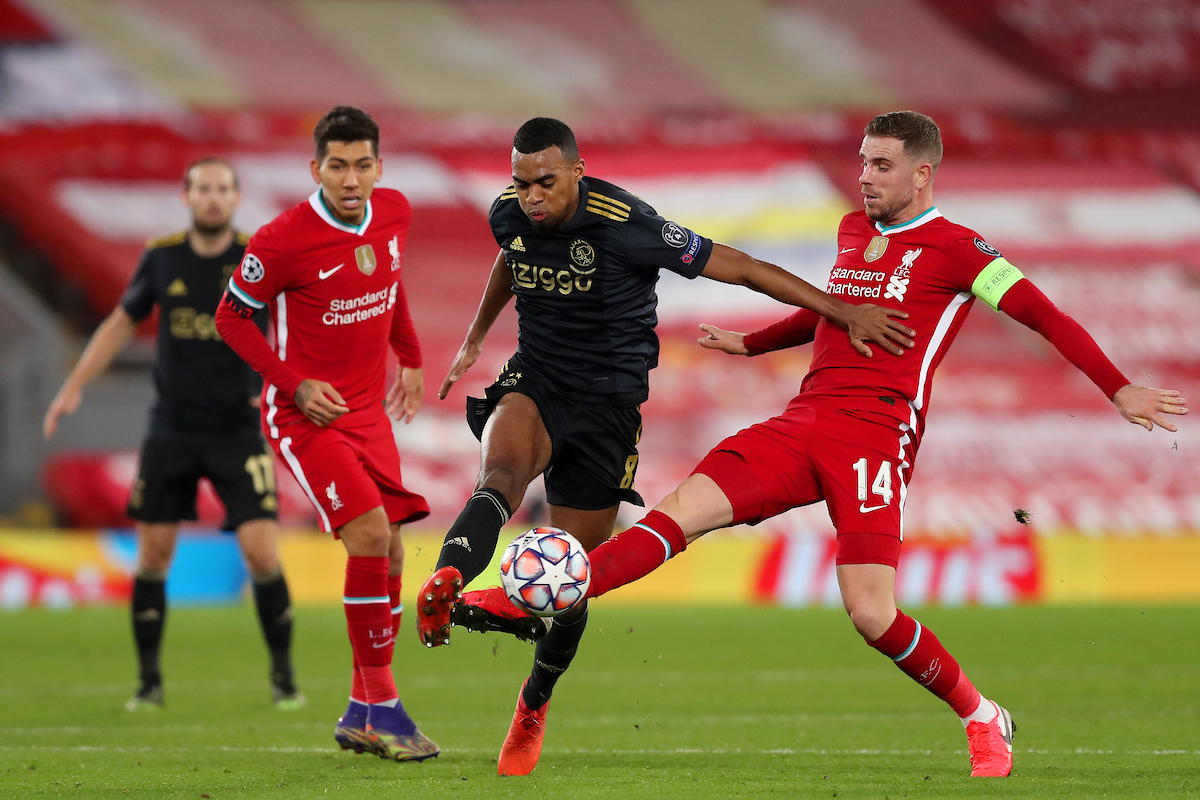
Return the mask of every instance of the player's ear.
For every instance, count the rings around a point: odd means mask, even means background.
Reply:
[[[578,158],[572,168],[572,173],[574,181],[578,182],[585,175],[585,163],[583,159]]]
[[[315,158],[310,161],[310,171],[314,182],[320,184],[321,180],[319,171],[320,163]]]
[[[381,156],[376,158],[376,166],[377,170],[376,179],[377,180],[382,177],[383,173],[383,160]]]
[[[914,175],[914,188],[919,191],[925,188],[933,180],[933,168],[930,163],[926,162],[919,165]]]

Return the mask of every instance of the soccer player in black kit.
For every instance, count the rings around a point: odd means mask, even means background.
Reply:
[[[305,698],[295,687],[291,660],[292,612],[288,588],[277,557],[277,508],[273,456],[261,438],[258,407],[259,378],[220,338],[213,320],[230,275],[242,259],[248,236],[233,229],[231,216],[240,199],[236,174],[225,160],[210,157],[192,164],[185,173],[183,198],[192,215],[191,229],[150,242],[120,303],[98,329],[44,416],[44,435],[53,437],[60,417],[78,409],[84,386],[106,369],[156,303],[161,309],[154,377],[156,395],[127,512],[137,521],[138,565],[133,588],[131,615],[139,663],[140,687],[125,705],[130,711],[164,704],[159,657],[166,613],[165,579],[174,553],[179,521],[196,519],[197,481],[207,476],[226,509],[223,531],[235,531],[253,582],[255,605],[269,652],[272,697],[278,708],[289,711],[304,706]]]
[[[519,326],[519,346],[483,399],[468,398],[468,422],[482,445],[482,465],[474,493],[446,536],[436,570],[417,593],[418,632],[427,647],[448,643],[451,623],[479,630],[504,630],[537,642],[534,666],[518,697],[516,712],[497,764],[500,775],[528,774],[536,765],[541,749],[547,705],[557,679],[573,659],[586,623],[586,603],[555,619],[550,628],[514,608],[499,588],[461,595],[461,587],[486,569],[494,553],[500,528],[519,505],[531,480],[543,473],[552,525],[569,531],[590,551],[611,536],[620,501],[644,504],[634,488],[641,424],[639,405],[648,398],[648,373],[658,362],[655,285],[661,269],[741,285],[790,304],[809,308],[843,326],[862,355],[870,356],[869,340],[898,355],[913,332],[894,318],[908,315],[869,305],[853,306],[828,296],[788,272],[703,237],[661,217],[643,201],[613,184],[586,176],[572,131],[558,119],[534,118],[519,128],[512,143],[513,184],[491,205],[490,226],[500,249],[476,317],[439,393],[441,399],[479,357],[485,335],[509,299],[515,295]]]

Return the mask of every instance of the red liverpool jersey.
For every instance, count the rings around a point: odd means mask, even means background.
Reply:
[[[239,269],[232,274],[229,291],[251,308],[269,306],[277,356],[298,377],[326,381],[340,393],[350,411],[331,425],[347,429],[375,422],[384,412],[386,354],[390,341],[406,367],[420,363],[405,363],[405,351],[419,353],[401,284],[401,258],[411,218],[410,204],[400,191],[378,188],[371,194],[362,223],[355,227],[339,220],[326,207],[319,188],[307,201],[296,205],[259,230],[249,242]],[[263,387],[262,406],[264,429],[273,439],[288,435],[287,429],[295,424],[311,425],[294,405],[292,392],[268,383]]]
[[[888,228],[871,221],[862,210],[844,216],[837,235],[839,253],[826,292],[853,305],[868,303],[902,309],[910,315],[904,322],[916,331],[914,348],[897,357],[875,346],[873,359],[864,358],[852,346],[844,331],[823,318],[817,323],[811,367],[801,386],[802,397],[871,398],[866,407],[899,419],[920,434],[930,396],[932,376],[963,323],[977,292],[995,306],[1000,296],[989,297],[989,286],[1001,296],[1019,273],[972,230],[946,220],[935,207],[906,223]]]

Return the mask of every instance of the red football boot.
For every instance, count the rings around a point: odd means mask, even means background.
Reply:
[[[532,615],[514,605],[500,587],[492,587],[483,590],[467,592],[462,597],[462,602],[456,605],[450,614],[453,625],[461,626],[473,631],[486,632],[499,632],[511,634],[521,640],[532,643],[544,636],[550,625],[550,620]]]
[[[450,643],[451,610],[462,597],[463,580],[458,568],[446,566],[435,571],[425,582],[420,589],[417,596],[417,628],[420,639],[428,648]]]
[[[527,775],[535,768],[541,753],[545,728],[545,722],[549,701],[535,711],[528,708],[523,699],[523,684],[508,734],[503,744],[498,761],[498,775],[505,776]]]
[[[1016,727],[1008,711],[988,699],[998,712],[992,722],[969,722],[966,728],[972,772],[972,777],[1004,777],[1009,775],[1012,769],[1012,740]]]

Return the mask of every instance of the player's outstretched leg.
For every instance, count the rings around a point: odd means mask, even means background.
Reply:
[[[498,771],[501,776],[524,775],[532,771],[538,762],[544,737],[546,713],[554,687],[560,677],[569,667],[576,653],[587,622],[587,600],[580,606],[555,619],[548,632],[537,642],[533,669],[522,687],[513,719],[498,760]]]
[[[291,661],[291,649],[293,618],[287,581],[277,566],[272,572],[253,578],[254,596],[258,618],[270,654],[272,699],[279,710],[299,710],[307,704],[305,696],[295,686],[294,672]]]
[[[487,589],[464,593],[461,602],[454,606],[451,613],[451,624],[461,626],[471,631],[508,633],[523,641],[534,643],[543,637],[551,625],[549,619],[535,616],[515,606],[501,587],[491,587]]]
[[[883,635],[868,644],[892,659],[900,669],[949,705],[960,718],[966,729],[973,777],[1003,777],[1010,774],[1012,767],[1012,739],[1016,728],[1008,711],[981,695],[952,656],[932,632],[897,609],[895,620]]]
[[[164,704],[164,698],[160,665],[160,654],[166,615],[165,572],[153,572],[146,570],[141,570],[135,575],[131,604],[131,618],[139,665],[139,687],[136,692],[124,705],[130,711],[158,708]]]
[[[418,591],[417,624],[419,637],[426,646],[431,647],[449,643],[451,610],[461,597],[461,588],[484,571],[494,555],[500,530],[511,516],[511,510],[505,496],[496,489],[484,487],[474,493],[446,535],[435,570]]]
[[[598,597],[612,590],[635,581],[649,574],[686,549],[687,540],[680,526],[669,515],[653,509],[638,523],[604,542],[589,553],[591,576],[587,597]]]

